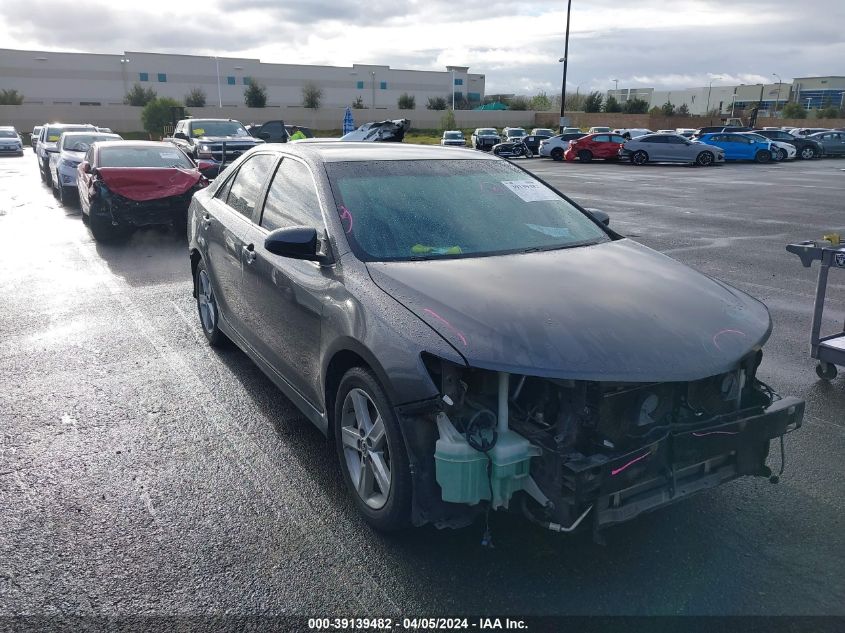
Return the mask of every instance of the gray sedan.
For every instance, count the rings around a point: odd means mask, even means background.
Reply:
[[[678,134],[650,134],[627,141],[619,151],[620,158],[626,158],[636,165],[643,165],[649,162],[673,162],[706,166],[724,162],[724,150],[718,147],[692,141]]]
[[[806,137],[807,138],[821,143],[825,156],[845,156],[845,132],[833,131],[827,131],[813,134]]]

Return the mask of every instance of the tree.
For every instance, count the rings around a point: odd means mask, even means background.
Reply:
[[[0,91],[0,105],[22,105],[25,96],[21,94],[14,89],[4,89]]]
[[[188,107],[206,107],[206,93],[200,88],[192,88],[185,97],[185,105]]]
[[[246,106],[252,108],[262,108],[266,106],[267,96],[267,92],[265,86],[250,78],[247,88],[244,91],[244,101]]]
[[[568,111],[584,111],[584,105],[586,100],[586,96],[579,93],[571,94],[566,96],[566,104],[565,109]],[[558,105],[559,107],[559,100]]]
[[[677,115],[682,117],[686,117],[690,116],[690,112],[689,108],[685,102],[684,104],[683,104],[679,107],[677,111]]]
[[[171,108],[182,106],[179,102],[173,99],[166,97],[155,98],[147,103],[142,110],[141,117],[144,129],[152,135],[157,136],[161,136],[165,126],[171,123],[172,119],[172,112]]]
[[[441,130],[443,131],[456,129],[457,126],[454,113],[452,110],[448,110],[441,118]]]
[[[662,109],[657,106],[653,106],[648,112],[649,115],[655,117],[662,116],[663,114]]]
[[[152,88],[143,88],[139,83],[135,83],[131,89],[126,94],[124,98],[124,104],[135,106],[144,106],[158,97],[157,94]]]
[[[604,111],[607,113],[612,113],[621,112],[622,108],[615,97],[611,95],[607,97],[604,106]]]
[[[623,112],[630,114],[644,114],[648,112],[648,101],[634,97],[626,101],[623,106]]]
[[[529,109],[530,105],[528,98],[521,96],[515,96],[508,101],[509,109],[519,111],[524,111]]]
[[[545,92],[541,92],[531,98],[529,106],[530,109],[536,111],[548,111],[552,109],[552,101]]]
[[[804,119],[807,115],[807,111],[800,105],[797,103],[792,102],[785,104],[781,111],[782,118],[791,119]]]
[[[584,112],[593,113],[601,112],[602,108],[603,98],[602,93],[595,91],[586,96],[584,103]]]
[[[676,112],[675,105],[668,100],[661,106],[660,110],[663,116],[669,117],[674,116]]]
[[[315,84],[311,82],[307,82],[302,89],[302,103],[305,108],[315,109],[319,109],[323,95],[323,90]]]
[[[404,93],[399,97],[397,104],[399,109],[404,110],[411,110],[415,109],[415,96]]]
[[[829,106],[816,111],[816,118],[821,119],[827,119],[838,118],[842,115],[840,111],[837,107]]]
[[[365,106],[363,102],[363,99],[360,95],[356,97],[356,99],[352,101],[351,107],[354,109],[363,109],[366,107]]]
[[[427,103],[426,108],[430,110],[445,110],[447,107],[447,100],[443,97],[429,97]]]

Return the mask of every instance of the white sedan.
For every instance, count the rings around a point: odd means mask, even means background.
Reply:
[[[797,155],[797,150],[795,146],[787,142],[773,140],[754,133],[744,133],[745,135],[754,137],[757,141],[764,140],[768,140],[771,144],[772,159],[775,161],[783,161],[793,159],[795,159]]]

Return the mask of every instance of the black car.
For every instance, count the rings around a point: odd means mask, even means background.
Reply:
[[[819,158],[824,154],[823,146],[818,141],[811,139],[794,136],[788,132],[777,130],[755,130],[755,133],[775,141],[780,141],[788,143],[796,147],[798,158],[807,159]]]
[[[247,354],[314,424],[332,439],[347,486],[365,519],[380,530],[432,523],[442,527],[462,527],[487,510],[510,510],[557,532],[590,525],[595,531],[744,475],[770,476],[766,463],[770,441],[801,425],[804,401],[779,397],[755,376],[773,325],[766,307],[752,297],[611,231],[602,213],[588,211],[512,163],[481,152],[473,156],[447,148],[396,144],[316,142],[259,147],[240,159],[210,187],[193,195],[188,228],[190,261],[201,328],[212,346],[230,339]]]
[[[539,153],[539,148],[541,141],[546,140],[551,137],[550,135],[540,134],[533,135],[528,135],[522,138],[522,140],[528,147],[535,156]]]

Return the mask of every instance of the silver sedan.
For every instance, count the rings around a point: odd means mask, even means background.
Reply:
[[[724,162],[724,150],[718,147],[692,141],[678,134],[650,134],[627,141],[619,151],[620,158],[626,158],[636,165],[643,165],[649,162],[672,162],[707,166]]]

